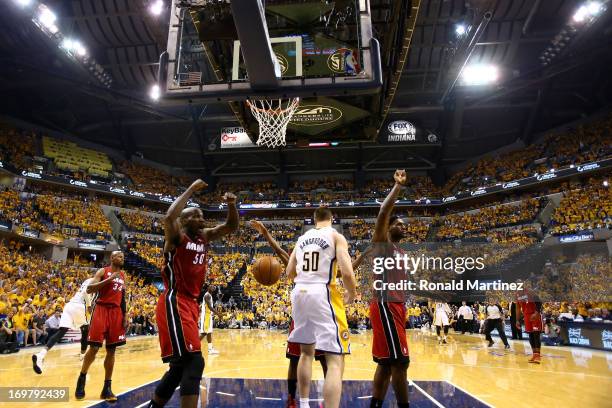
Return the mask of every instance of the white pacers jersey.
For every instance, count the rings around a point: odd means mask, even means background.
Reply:
[[[295,247],[297,265],[296,270],[297,274],[294,280],[296,284],[334,284],[336,275],[336,253],[334,237],[335,231],[331,226],[318,229],[314,227],[299,238]]]
[[[91,294],[87,293],[87,288],[93,279],[94,278],[90,278],[85,280],[78,291],[70,300],[69,302],[74,303],[80,304],[88,306],[91,306],[91,302],[92,298]]]
[[[82,326],[88,324],[86,312],[86,307],[91,306],[92,296],[86,292],[88,286],[91,282],[93,278],[91,278],[84,281],[80,288],[76,293],[64,307],[60,320],[60,327],[69,328],[76,330]]]

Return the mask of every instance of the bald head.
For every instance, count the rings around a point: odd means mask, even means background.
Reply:
[[[182,227],[189,235],[193,236],[197,234],[200,230],[204,228],[204,219],[202,211],[199,208],[190,207],[186,208],[181,212],[179,220]]]
[[[111,254],[111,264],[114,266],[118,267],[122,267],[124,262],[124,255],[122,251],[113,251]]]

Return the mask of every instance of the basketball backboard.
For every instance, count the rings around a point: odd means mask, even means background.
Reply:
[[[189,100],[206,102],[219,101],[239,101],[247,99],[263,99],[277,97],[298,97],[336,96],[377,93],[382,83],[379,43],[373,38],[369,0],[231,0],[173,0],[167,51],[160,62],[160,80],[166,102]]]

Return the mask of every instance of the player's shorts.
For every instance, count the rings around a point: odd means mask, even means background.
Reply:
[[[300,358],[301,352],[300,344],[287,341],[286,359],[287,358],[291,360]],[[325,354],[321,351],[317,350],[315,352],[315,361],[319,361],[324,358]],[[294,324],[292,319],[289,328],[289,336],[294,329]]]
[[[369,307],[370,319],[373,331],[373,338],[372,353],[374,361],[380,364],[409,363],[409,357],[405,325],[406,317],[406,309],[404,303],[394,302],[371,302]]]
[[[437,313],[436,311],[435,315],[434,324],[436,326],[448,326],[450,325],[447,313],[443,312]]]
[[[125,331],[123,324],[123,312],[119,306],[100,304],[96,304],[93,311],[88,336],[88,344],[93,346],[100,347],[106,341],[106,347],[115,346],[120,346],[126,344]]]
[[[304,344],[314,344],[316,349],[327,353],[344,354],[350,354],[349,333],[345,310],[342,297],[337,287],[323,284],[297,284],[291,292],[292,310],[294,329],[290,334],[288,340],[293,343]]]
[[[203,303],[201,308],[202,310],[200,314],[199,327],[199,334],[211,334],[213,331],[213,315],[206,305]]]
[[[62,327],[77,330],[82,326],[88,324],[85,305],[77,303],[72,302],[68,302],[64,307],[60,320],[59,327]]]
[[[524,318],[525,327],[525,331],[529,333],[532,332],[541,332],[543,331],[543,327],[542,318],[540,313],[537,313],[537,314],[536,318],[532,321],[530,315],[525,315]]]
[[[169,362],[172,360],[179,359],[190,353],[201,353],[198,323],[199,307],[196,299],[189,298],[181,295],[177,295],[173,290],[172,292],[165,292],[159,297],[156,309],[156,314],[158,327],[162,361]]]

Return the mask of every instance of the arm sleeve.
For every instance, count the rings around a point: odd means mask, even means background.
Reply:
[[[127,310],[126,297],[125,290],[122,291],[121,309],[125,318],[126,315],[126,308]]]

